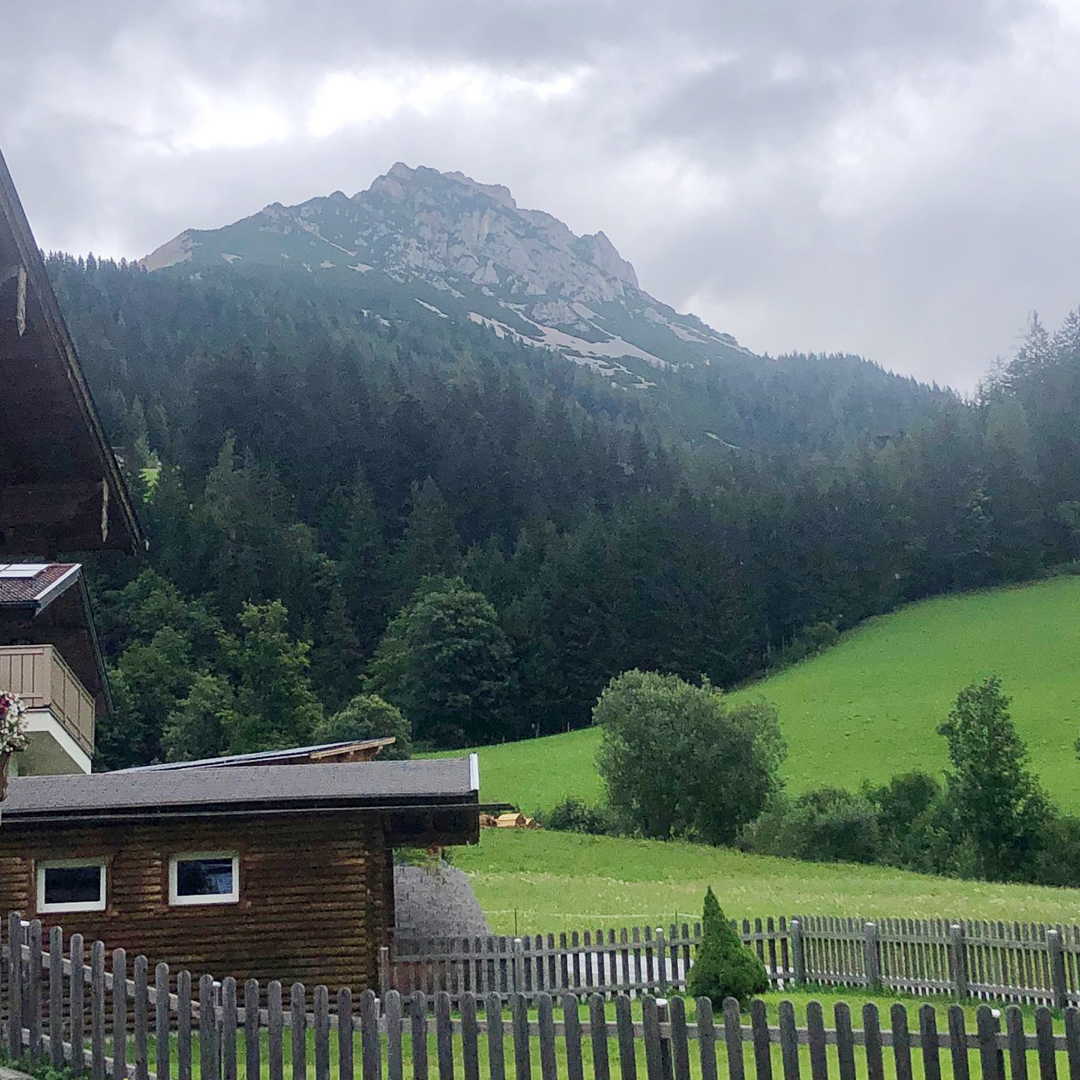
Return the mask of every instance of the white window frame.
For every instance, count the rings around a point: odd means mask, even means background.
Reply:
[[[85,857],[79,858],[36,861],[36,909],[38,913],[79,912],[104,911],[107,905],[106,882],[106,859],[102,857]],[[99,871],[99,900],[91,902],[82,901],[47,903],[45,899],[45,882],[46,872],[51,869],[59,869],[96,866]]]
[[[173,854],[169,859],[169,906],[184,906],[233,904],[239,902],[239,859],[237,851],[196,851]],[[228,893],[221,893],[186,896],[178,894],[178,863],[182,861],[232,859],[232,891]]]

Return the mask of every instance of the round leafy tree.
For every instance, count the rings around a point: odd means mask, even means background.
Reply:
[[[687,993],[695,997],[708,997],[718,1009],[727,997],[735,998],[743,1008],[755,994],[767,991],[769,987],[767,972],[760,958],[745,946],[725,916],[710,886],[705,896],[703,908],[703,939],[687,978]]]

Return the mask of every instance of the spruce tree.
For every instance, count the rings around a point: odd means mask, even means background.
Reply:
[[[768,990],[769,984],[767,972],[760,958],[744,945],[725,916],[710,885],[705,895],[703,907],[703,937],[687,979],[687,993],[693,997],[708,997],[716,1008],[720,1008],[727,997],[735,998],[743,1008],[754,995]]]

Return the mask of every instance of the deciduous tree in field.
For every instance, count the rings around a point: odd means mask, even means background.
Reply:
[[[720,691],[707,683],[699,688],[675,676],[632,670],[610,681],[593,711],[593,720],[603,731],[597,762],[612,808],[646,836],[667,839],[682,834],[712,843],[732,842],[740,826],[755,819],[781,784],[778,771],[785,752],[774,707],[763,701],[732,707],[725,703]]]

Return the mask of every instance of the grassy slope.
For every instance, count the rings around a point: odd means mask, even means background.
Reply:
[[[934,599],[870,621],[848,634],[834,649],[741,691],[735,698],[761,695],[777,704],[789,751],[785,771],[792,791],[831,782],[856,787],[865,779],[877,781],[911,768],[938,769],[944,762],[944,745],[935,730],[961,686],[994,672],[1002,676],[1006,691],[1014,698],[1013,715],[1039,774],[1061,808],[1080,812],[1080,767],[1073,750],[1080,708],[1080,578],[1062,578],[1033,585]],[[594,798],[600,789],[593,762],[598,733],[588,730],[532,741],[480,748],[483,798],[515,802],[527,812],[549,807],[568,793]]]
[[[453,849],[454,865],[467,872],[494,929],[504,932],[518,931],[535,932],[667,923],[678,913],[680,920],[697,915],[706,886],[712,884],[731,917],[806,914],[945,916],[1032,921],[1074,921],[1080,908],[1080,890],[958,881],[876,867],[805,863],[683,843],[667,843],[539,831],[484,830],[479,847]]]

